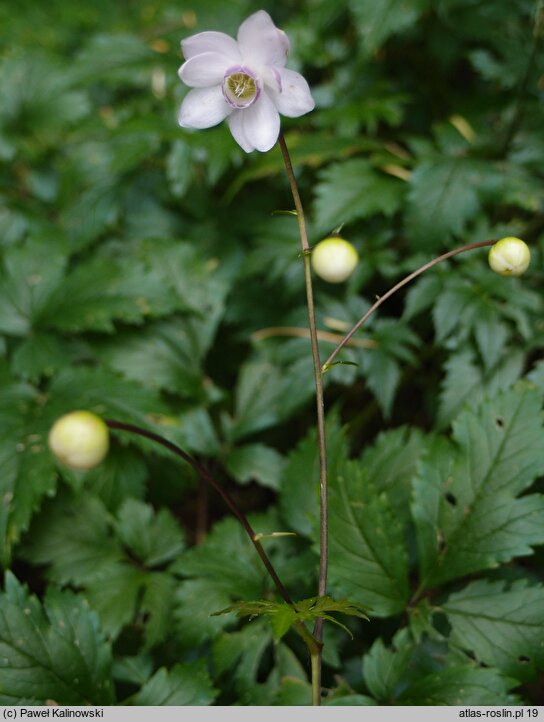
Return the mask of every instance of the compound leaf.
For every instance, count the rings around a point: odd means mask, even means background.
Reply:
[[[376,2],[350,2],[352,10],[358,20],[357,24],[364,39],[365,45],[369,51],[374,51],[391,35],[404,31],[415,23],[421,14],[428,6],[428,0],[380,0]]]
[[[364,218],[380,213],[391,217],[399,208],[404,192],[404,184],[400,181],[373,169],[369,162],[363,159],[354,159],[330,165],[320,174],[320,181],[316,189],[316,220],[318,227],[325,232],[341,223],[349,223],[357,219]]]
[[[452,627],[451,641],[475,656],[478,661],[497,668],[507,675],[523,682],[533,679],[544,666],[544,589],[541,585],[531,586],[524,580],[517,581],[509,588],[503,583],[480,580],[471,583],[459,592],[452,594],[440,608],[446,613]]]
[[[196,662],[175,665],[170,671],[165,668],[159,669],[134,697],[132,703],[139,706],[183,706],[188,705],[195,706],[210,705],[217,695],[217,691],[213,688],[204,659]]]
[[[50,699],[62,705],[112,704],[113,692],[110,676],[112,659],[110,647],[102,638],[95,615],[82,599],[71,593],[50,589],[42,606],[35,596],[30,596],[11,573],[6,574],[6,590],[0,595],[0,657],[2,661],[2,682],[0,688],[0,701],[4,704],[17,704],[19,699],[33,699],[43,704]]]
[[[369,606],[373,615],[387,616],[401,611],[409,598],[408,566],[403,527],[393,513],[386,495],[377,493],[359,462],[347,462],[338,468],[337,477],[331,478],[330,497],[330,562],[329,571],[331,586],[337,594]]]
[[[466,410],[455,422],[453,435],[458,451],[441,442],[432,449],[415,482],[413,512],[418,534],[421,573],[424,586],[429,587],[477,571],[492,568],[517,556],[531,554],[533,546],[544,542],[544,498],[536,493],[517,498],[544,470],[543,431],[539,396],[532,388],[525,385],[484,402],[477,411]]]

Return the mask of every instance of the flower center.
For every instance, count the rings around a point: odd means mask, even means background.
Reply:
[[[260,88],[257,78],[247,68],[239,67],[228,69],[225,75],[222,88],[226,102],[232,107],[238,109],[242,109],[250,106],[256,101],[260,93]]]

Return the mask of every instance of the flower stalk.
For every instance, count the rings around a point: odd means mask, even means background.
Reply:
[[[288,604],[292,605],[293,603],[286,589],[281,581],[260,542],[259,537],[253,529],[245,516],[231,496],[199,462],[172,442],[159,435],[135,425],[106,418],[105,423],[111,429],[124,431],[144,437],[166,448],[190,465],[202,479],[211,485],[217,493],[221,496],[225,503],[238,520],[246,532],[273,581],[279,593]]]
[[[174,443],[155,433],[136,425],[105,418],[104,422],[108,428],[132,433],[152,441],[166,448],[191,466],[204,481],[210,484],[222,498],[228,507],[241,524],[262,561],[278,592],[287,604],[294,606],[293,601],[278,575],[263,547],[260,540],[261,536],[254,531],[247,518],[238,506],[232,497],[198,461]],[[316,639],[309,631],[303,622],[299,621],[294,626],[295,631],[301,636],[307,646],[311,659],[320,654],[322,646],[321,641]]]
[[[320,556],[318,590],[318,596],[325,596],[327,587],[328,551],[328,486],[324,403],[323,374],[320,361],[311,272],[310,253],[304,211],[290,157],[284,136],[280,133],[278,140],[285,166],[295,206],[303,258],[310,338],[312,353],[315,385],[320,475]],[[312,656],[312,671],[313,705],[320,705],[321,675],[321,649],[315,659]],[[317,618],[312,635],[321,643],[323,638],[323,619]]]
[[[498,240],[487,240],[472,243],[445,253],[424,264],[419,268],[404,278],[380,297],[343,338],[322,366],[322,373],[328,371],[337,355],[341,350],[351,339],[354,335],[384,302],[404,286],[429,269],[443,261],[467,251],[495,245]]]

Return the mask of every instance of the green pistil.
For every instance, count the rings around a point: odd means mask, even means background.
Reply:
[[[239,72],[233,74],[228,77],[226,82],[228,90],[236,99],[243,101],[249,100],[255,96],[256,90],[256,86],[254,78],[244,73]]]

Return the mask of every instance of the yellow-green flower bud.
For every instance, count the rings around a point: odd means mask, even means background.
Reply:
[[[515,237],[505,237],[492,246],[489,252],[488,261],[492,270],[501,275],[506,276],[520,276],[526,271],[529,265],[531,256],[529,246],[522,240]]]
[[[109,446],[109,430],[104,421],[94,414],[87,411],[76,411],[67,414],[58,419],[50,430],[48,441],[51,451],[61,462],[72,469],[81,470],[90,469],[98,465],[106,456]]]
[[[323,279],[331,283],[339,283],[348,279],[353,272],[358,262],[358,253],[352,244],[345,240],[339,237],[329,237],[317,244],[312,251],[312,265],[316,274]]]

